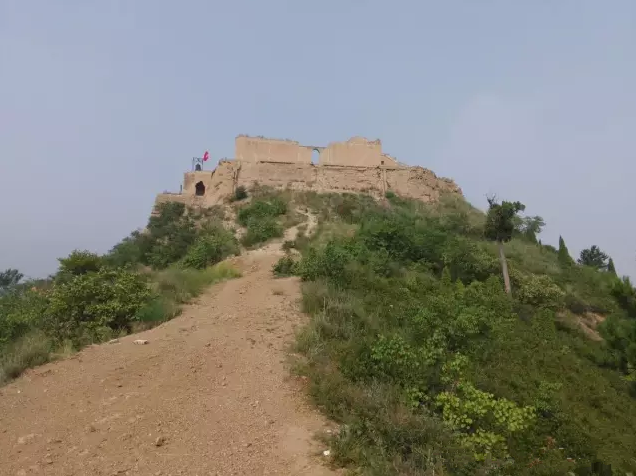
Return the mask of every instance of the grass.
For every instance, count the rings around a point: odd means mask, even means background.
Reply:
[[[53,346],[52,341],[39,331],[34,331],[22,337],[17,341],[12,343],[0,351],[0,385],[16,378],[29,368],[44,364],[52,359],[53,355]]]
[[[151,272],[150,280],[155,293],[148,305],[142,309],[137,317],[143,328],[148,328],[177,316],[181,310],[181,305],[189,303],[193,298],[198,296],[207,286],[241,276],[240,272],[226,262],[222,262],[202,270],[186,269],[175,267],[164,270]]]

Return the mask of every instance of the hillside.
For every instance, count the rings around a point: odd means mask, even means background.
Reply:
[[[189,211],[180,203],[163,203],[144,233],[134,232],[104,257],[78,252],[61,261],[59,273],[49,282],[17,286],[2,297],[2,369],[6,379],[17,376],[25,367],[43,362],[57,352],[154,326],[172,317],[209,283],[237,276],[239,272],[224,258],[247,252],[281,257],[272,269],[275,276],[296,275],[302,283],[302,308],[311,318],[296,336],[294,372],[308,380],[308,393],[317,407],[341,429],[328,438],[334,464],[367,475],[580,474],[625,474],[636,471],[636,388],[633,371],[636,360],[636,293],[628,279],[618,279],[609,260],[596,246],[584,251],[578,264],[571,258],[563,241],[557,249],[536,239],[542,225],[540,217],[519,217],[515,210],[508,218],[510,240],[503,245],[513,293],[505,293],[496,241],[490,241],[496,207],[486,216],[454,193],[433,204],[401,198],[390,192],[380,201],[366,195],[283,191],[259,187],[246,191],[240,188],[227,204]],[[298,229],[297,236],[284,238],[285,229]],[[273,239],[281,240],[280,245],[261,247]],[[305,230],[315,219],[316,229]]]

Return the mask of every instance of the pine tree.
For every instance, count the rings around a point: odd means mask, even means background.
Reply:
[[[608,264],[607,267],[607,271],[612,274],[612,275],[617,276],[614,263],[612,258],[609,258]]]
[[[582,250],[580,254],[580,258],[578,259],[578,263],[582,265],[591,267],[598,270],[606,270],[608,265],[607,261],[609,257],[606,253],[602,252],[598,246],[594,245],[591,248]]]
[[[573,258],[570,255],[567,247],[561,235],[559,238],[558,259],[561,264],[567,266],[573,264],[574,262]]]

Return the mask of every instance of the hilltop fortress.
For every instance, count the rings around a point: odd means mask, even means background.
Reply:
[[[418,166],[414,167],[405,165],[383,152],[380,140],[371,141],[360,137],[355,137],[345,142],[334,142],[325,147],[302,145],[295,141],[253,137],[241,135],[235,139],[235,159],[222,159],[213,171],[197,170],[185,173],[182,188],[179,193],[163,192],[156,197],[155,205],[170,201],[180,202],[192,207],[208,207],[221,203],[235,192],[238,186],[249,188],[255,183],[281,189],[287,188],[300,191],[368,193],[379,198],[389,191],[401,196],[420,200],[426,202],[438,200],[441,193],[462,194],[461,189],[450,179],[438,177],[430,170]],[[312,163],[312,155],[318,157]]]

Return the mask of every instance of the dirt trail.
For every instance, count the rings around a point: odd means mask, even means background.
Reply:
[[[5,475],[201,475],[336,475],[323,465],[322,447],[312,439],[315,432],[326,429],[328,424],[305,402],[301,381],[291,377],[286,364],[286,347],[303,318],[298,312],[299,284],[295,278],[273,279],[270,268],[282,253],[278,243],[232,259],[243,272],[243,277],[214,286],[194,304],[187,306],[181,316],[154,329],[120,339],[118,343],[90,347],[70,358],[31,370],[14,382],[0,389],[0,474]],[[134,339],[148,339],[148,345],[133,345]]]

